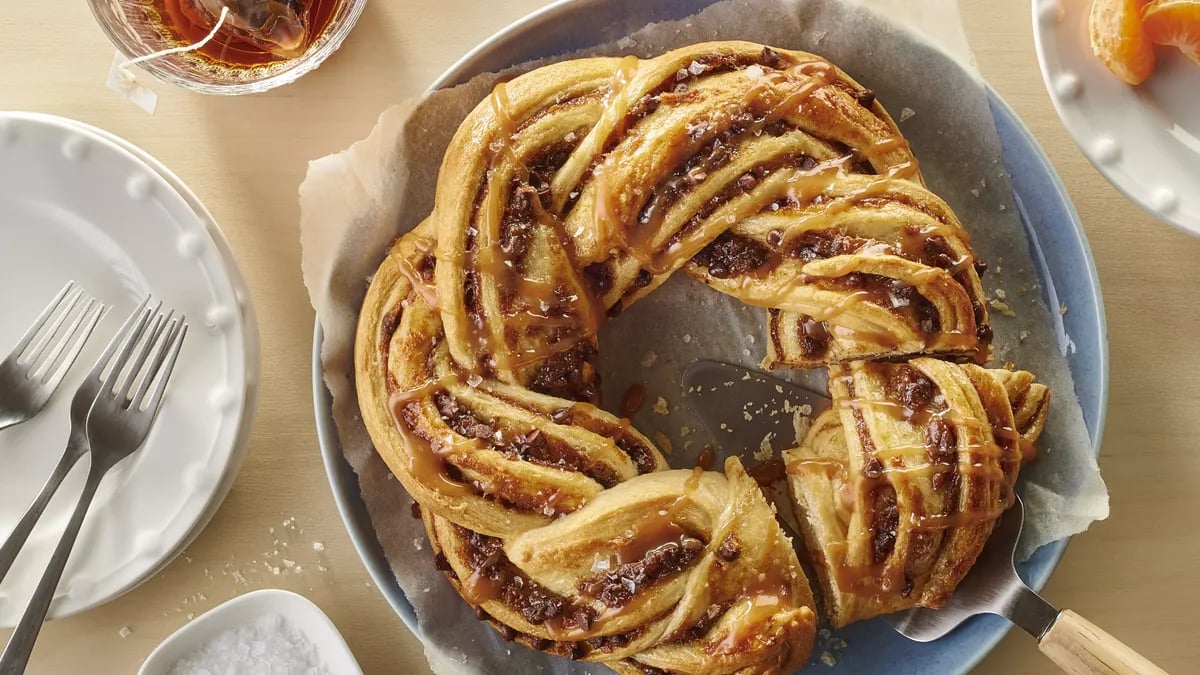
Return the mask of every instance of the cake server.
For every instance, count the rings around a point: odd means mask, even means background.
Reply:
[[[1023,583],[1015,571],[1014,554],[1023,524],[1023,505],[1019,498],[1001,519],[970,572],[958,586],[949,604],[939,610],[917,608],[883,617],[897,632],[916,642],[929,642],[943,637],[973,615],[994,613],[1007,619],[1037,639],[1039,649],[1065,672],[1074,674],[1151,675],[1165,674],[1157,666],[1073,611],[1056,609]],[[723,454],[740,455],[750,467],[750,452],[767,442],[775,454],[796,444],[791,411],[804,405],[812,406],[811,416],[830,406],[831,400],[790,382],[737,366],[714,361],[700,361],[689,367],[684,376],[684,389],[687,400],[705,422]]]
[[[906,637],[917,642],[930,642],[947,634],[971,616],[988,613],[1002,616],[1034,637],[1041,652],[1067,673],[1080,674],[1086,673],[1156,675],[1164,671],[1075,612],[1055,608],[1027,586],[1018,576],[1014,564],[1014,554],[1023,524],[1023,504],[1019,498],[1001,519],[973,567],[957,588],[950,602],[940,610],[917,608],[883,617],[893,628]]]
[[[759,451],[765,444],[771,447],[773,457],[777,457],[781,451],[796,446],[794,419],[796,410],[803,415],[814,416],[831,405],[829,398],[775,377],[723,362],[704,360],[693,364],[684,372],[683,387],[687,401],[704,422],[718,445],[716,467],[726,455],[739,456],[748,467],[756,463],[751,456],[754,451]]]

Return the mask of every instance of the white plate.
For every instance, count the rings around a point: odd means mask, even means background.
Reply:
[[[213,609],[185,625],[170,636],[151,653],[138,671],[138,675],[166,675],[177,661],[227,630],[252,624],[263,618],[277,615],[282,617],[314,645],[327,671],[335,675],[361,675],[362,671],[336,627],[318,606],[302,596],[284,590],[266,589],[240,596]]]
[[[1117,189],[1158,218],[1193,234],[1200,234],[1200,142],[1200,68],[1173,48],[1159,48],[1156,71],[1144,84],[1132,88],[1111,74],[1091,50],[1087,24],[1091,0],[1032,0],[1035,43],[1046,87],[1065,126],[1086,156]]]
[[[104,138],[121,147],[158,173],[187,203],[207,230],[212,241],[225,263],[225,271],[238,297],[242,316],[242,336],[246,355],[245,362],[248,369],[245,392],[246,402],[242,410],[242,419],[232,455],[227,463],[222,483],[212,495],[206,513],[194,524],[192,532],[177,544],[177,550],[164,558],[159,567],[165,567],[199,535],[217,511],[234,483],[243,459],[247,452],[252,419],[257,406],[260,360],[260,346],[257,320],[245,281],[237,267],[232,251],[211,214],[194,193],[172,172],[154,157],[128,141],[107,131],[75,120],[51,117],[50,119],[69,123],[88,132]],[[150,570],[145,578],[153,575],[159,570]]]
[[[247,293],[212,219],[190,192],[156,162],[139,159],[124,142],[69,120],[22,113],[0,113],[0,352],[5,352],[66,279],[73,279],[114,308],[47,409],[34,420],[0,433],[0,537],[9,532],[54,466],[66,441],[70,395],[123,316],[149,291],[188,317],[192,326],[159,420],[142,450],[108,475],[91,509],[49,615],[58,619],[106,602],[132,588],[169,562],[200,531],[227,491],[245,451],[245,442],[256,399],[258,371],[257,329]],[[62,487],[0,588],[0,626],[15,624],[56,543],[83,481],[79,466]]]

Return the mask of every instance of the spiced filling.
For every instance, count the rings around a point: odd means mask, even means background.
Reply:
[[[504,254],[507,262],[515,273],[521,274],[524,268],[523,263],[532,241],[534,230],[537,224],[533,206],[532,191],[521,188],[515,181],[501,223],[499,247]]]
[[[653,456],[650,450],[635,439],[627,435],[618,438],[616,442],[618,447],[631,459],[638,471],[639,475],[653,472],[656,468],[656,464]]]
[[[726,231],[692,258],[692,262],[707,269],[708,273],[714,277],[724,279],[746,275],[759,276],[768,272],[779,264],[779,257],[765,245],[753,239]]]
[[[914,412],[923,410],[931,403],[936,392],[934,382],[923,373],[912,366],[907,364],[898,364],[886,367],[885,391],[889,398],[902,404],[910,411]]]
[[[614,281],[611,263],[607,262],[598,262],[589,264],[583,268],[582,273],[584,278],[593,292],[594,296],[601,297],[613,288]]]
[[[528,387],[533,391],[573,401],[592,402],[598,400],[599,375],[594,365],[598,353],[596,347],[589,341],[579,341],[570,349],[553,354],[540,364]]]
[[[460,581],[469,595],[474,594],[476,603],[498,598],[520,613],[528,623],[537,624],[559,619],[568,628],[589,624],[595,618],[589,607],[573,606],[569,600],[542,586],[528,577],[506,557],[502,540],[454,525],[465,545],[466,561],[471,573],[468,579]],[[443,563],[446,571],[450,567],[442,558]]]
[[[440,391],[434,395],[434,402],[443,420],[457,433],[465,438],[486,439],[491,439],[497,430],[493,423],[483,421],[470,410],[460,404],[455,398],[445,391]]]
[[[648,551],[641,559],[620,564],[613,570],[582,580],[578,587],[581,593],[597,599],[609,607],[615,608],[624,606],[642,588],[684,570],[703,553],[705,546],[701,540],[688,536],[683,536],[677,541],[665,542]]]
[[[694,231],[715,212],[722,206],[737,197],[746,194],[747,190],[739,184],[744,179],[752,179],[756,185],[777,170],[789,166],[804,168],[810,161],[814,167],[816,162],[809,155],[781,155],[756,165],[708,199],[683,225],[668,241],[668,246],[680,242],[688,234]]]
[[[947,505],[953,504],[957,497],[957,491],[960,475],[957,469],[957,432],[951,424],[942,419],[933,419],[926,429],[925,438],[928,459],[936,468],[931,480],[934,490],[948,489],[950,493],[946,495]]]
[[[591,650],[610,653],[618,649],[626,647],[630,643],[645,634],[648,628],[647,624],[623,633],[592,638],[584,641]]]
[[[584,455],[571,446],[548,436],[535,429],[528,433],[519,435],[506,446],[507,450],[520,459],[536,464],[581,473],[596,481],[606,488],[611,488],[620,482],[620,476],[615,471],[605,466],[593,463]]]
[[[926,298],[913,286],[903,281],[878,275],[853,272],[837,278],[813,280],[811,283],[821,289],[865,294],[863,299],[892,312],[927,335],[940,332],[941,326],[940,315],[935,305]]]
[[[873,561],[877,564],[883,563],[894,550],[899,522],[899,513],[896,490],[890,485],[880,485],[870,490],[868,494],[868,500],[872,508],[872,547]]]
[[[815,360],[822,358],[828,353],[831,340],[828,323],[824,321],[818,321],[806,316],[801,316],[798,321],[799,344],[803,358]]]
[[[806,263],[821,259],[825,259],[855,253],[871,242],[867,239],[851,236],[842,230],[830,229],[831,230],[805,231],[785,240],[783,248],[783,255]]]

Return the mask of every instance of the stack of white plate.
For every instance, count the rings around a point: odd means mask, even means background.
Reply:
[[[149,292],[186,315],[192,325],[159,419],[144,447],[107,477],[89,513],[49,614],[57,619],[100,605],[134,588],[174,559],[207,524],[232,484],[245,452],[259,384],[258,329],[246,286],[211,215],[188,188],[156,160],[128,142],[82,123],[44,115],[0,112],[0,357],[4,356],[63,283],[72,279],[112,308],[50,405],[33,420],[0,432],[0,539],[8,534],[39,491],[64,449],[69,429],[69,405],[73,392],[128,312]],[[61,488],[0,588],[0,626],[12,626],[18,620],[68,519],[83,482],[85,458]]]

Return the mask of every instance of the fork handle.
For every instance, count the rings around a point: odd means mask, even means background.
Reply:
[[[84,454],[84,449],[75,442],[71,442],[34,502],[29,506],[21,519],[0,548],[0,582],[3,581],[44,511],[63,481]]]
[[[1065,672],[1074,675],[1166,675],[1164,671],[1126,645],[1071,610],[1063,610],[1039,642],[1039,649]]]
[[[106,471],[93,464],[90,470],[79,501],[44,573],[0,658],[0,675],[20,675],[24,673],[33,648],[86,515]]]

